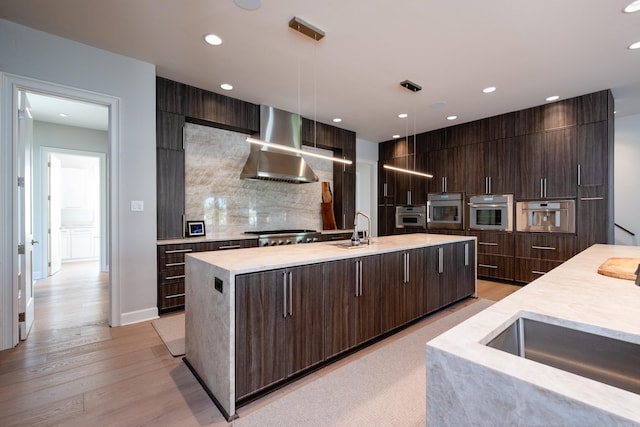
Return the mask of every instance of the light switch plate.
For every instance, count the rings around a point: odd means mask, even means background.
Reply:
[[[144,211],[144,201],[140,200],[132,200],[131,203],[131,211]]]

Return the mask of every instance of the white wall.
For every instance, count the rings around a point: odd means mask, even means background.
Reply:
[[[615,234],[615,244],[640,245],[640,139],[640,114],[615,119],[614,169],[614,215],[616,223],[637,234],[633,237],[616,227]]]
[[[111,319],[114,326],[144,320],[157,316],[156,291],[156,213],[155,108],[155,66],[28,28],[0,19],[0,71],[20,76],[118,98],[119,132],[116,136],[118,155],[109,155],[109,170],[116,173],[118,181],[112,191],[118,197],[110,202],[118,208],[116,215],[110,219],[116,235],[111,234],[111,247],[119,250],[111,255],[111,280],[120,283],[120,294],[117,302],[121,307],[119,315]],[[130,200],[144,200],[144,212],[130,212]],[[3,188],[6,189],[7,174],[2,172]],[[3,131],[2,145],[11,144],[10,140],[5,140]],[[3,105],[5,98],[12,94],[2,93]],[[11,209],[6,203],[4,209]]]

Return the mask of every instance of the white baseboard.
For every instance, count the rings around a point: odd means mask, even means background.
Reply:
[[[157,307],[150,308],[131,312],[123,313],[121,315],[121,320],[120,325],[123,326],[140,322],[153,320],[158,318],[158,311]]]

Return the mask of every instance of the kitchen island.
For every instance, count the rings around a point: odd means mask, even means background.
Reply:
[[[597,274],[598,267],[610,257],[640,258],[640,247],[605,245],[594,245],[520,290],[427,343],[427,421],[429,425],[524,425],[600,426],[609,425],[640,425],[640,287],[630,281]],[[530,360],[504,350],[504,343],[496,346],[519,317],[549,334],[541,337],[545,350],[564,355],[548,362]],[[605,367],[578,374],[566,371],[584,367],[571,360],[582,360]],[[515,347],[524,346],[526,352],[529,339],[526,322],[523,335],[518,336]],[[577,338],[601,345],[589,345],[580,350]],[[592,375],[601,375],[614,381],[594,380]],[[550,366],[555,363],[565,364],[563,369]],[[561,339],[554,338],[555,332],[560,332]],[[622,386],[610,385],[620,382]]]
[[[347,241],[330,242],[197,253],[186,255],[185,361],[228,419],[235,417],[236,405],[241,404],[337,358],[447,305],[476,294],[475,237],[428,234],[408,234],[375,238],[373,244],[352,248]]]

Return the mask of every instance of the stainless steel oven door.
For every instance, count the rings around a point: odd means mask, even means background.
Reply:
[[[429,194],[427,208],[428,213],[427,218],[427,229],[463,229],[463,212],[462,205],[463,201],[461,193],[454,194]]]
[[[470,198],[469,209],[469,228],[473,230],[513,231],[513,210],[512,195],[503,195],[501,196],[475,196]]]

